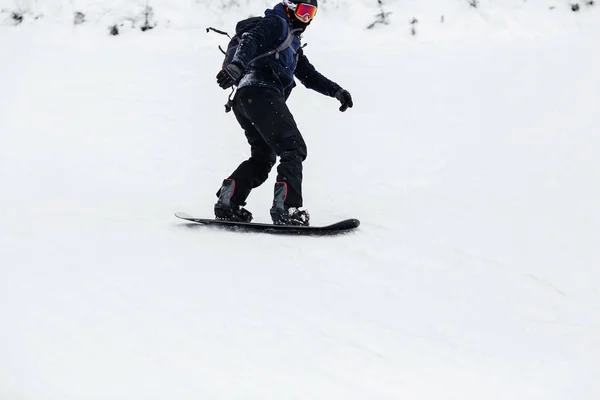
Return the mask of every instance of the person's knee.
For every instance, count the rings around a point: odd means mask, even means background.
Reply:
[[[276,156],[273,152],[269,154],[253,155],[250,157],[250,161],[255,167],[255,169],[262,171],[267,174],[271,171],[276,162]]]
[[[253,165],[254,181],[254,185],[259,185],[268,179],[269,174],[276,162],[276,158],[275,154],[271,154],[273,155],[263,158],[257,158],[253,156],[248,161]]]
[[[305,150],[299,149],[295,149],[291,150],[285,150],[281,153],[280,157],[282,162],[301,163],[306,159],[307,155]]]
[[[305,143],[300,136],[300,138],[295,138],[288,140],[284,143],[283,142],[282,150],[279,155],[283,161],[302,162],[307,158],[307,148]]]

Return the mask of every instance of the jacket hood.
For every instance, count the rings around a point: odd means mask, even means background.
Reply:
[[[265,16],[274,15],[278,16],[282,18],[287,21],[288,25],[294,32],[296,36],[300,37],[301,35],[306,29],[310,23],[308,24],[303,23],[299,20],[295,18],[290,18],[286,10],[286,7],[281,3],[279,3],[272,8],[274,9],[267,9],[265,12]]]
[[[272,9],[267,9],[265,12],[265,16],[274,15],[280,16],[286,20],[291,24],[290,18],[289,17],[286,11],[285,6],[281,3],[276,4]]]

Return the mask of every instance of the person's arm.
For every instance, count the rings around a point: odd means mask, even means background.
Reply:
[[[309,88],[329,97],[335,97],[336,93],[342,88],[338,84],[330,80],[317,71],[304,54],[302,50],[300,50],[298,61],[295,73],[295,75],[305,87]]]
[[[353,101],[349,92],[336,83],[327,78],[317,71],[304,54],[302,50],[300,50],[295,76],[299,79],[304,86],[317,92],[330,97],[334,97],[339,100],[341,104],[340,111],[345,111],[349,107],[353,107]]]

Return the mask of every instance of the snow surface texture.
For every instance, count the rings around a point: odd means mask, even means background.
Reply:
[[[0,105],[0,400],[232,399],[496,399],[591,400],[600,398],[600,161],[599,7],[583,7],[577,14],[557,0],[555,10],[546,10],[552,2],[482,2],[477,9],[459,2],[430,2],[445,7],[445,24],[432,22],[441,10],[417,1],[393,3],[395,22],[366,31],[373,9],[367,1],[329,3],[306,35],[308,57],[324,73],[352,92],[356,107],[340,114],[337,101],[299,87],[288,101],[309,146],[305,168],[305,197],[315,225],[355,216],[363,222],[356,234],[333,238],[284,237],[234,233],[188,226],[172,216],[177,210],[210,217],[218,185],[249,152],[233,115],[222,112],[227,95],[214,82],[222,57],[215,46],[224,38],[203,31],[207,24],[231,23],[242,14],[260,13],[265,5],[257,0],[219,15],[220,1],[204,5],[180,1],[153,3],[158,26],[151,31],[129,30],[116,38],[107,34],[108,17],[92,23],[92,8],[110,10],[115,19],[126,14],[122,2],[65,2],[32,2],[32,13],[44,11],[44,18],[0,28],[2,94]],[[248,206],[258,221],[267,221],[275,176],[252,193]],[[69,8],[81,6],[91,22],[73,27]],[[411,36],[405,17],[421,9],[420,31]],[[161,24],[169,14],[171,29]]]
[[[398,36],[417,34],[423,38],[439,40],[443,38],[454,40],[458,37],[487,35],[534,35],[555,33],[597,23],[596,17],[590,15],[598,8],[595,0],[385,0],[320,0],[319,19],[323,25],[328,25],[326,31],[338,35],[342,32],[362,30],[372,25],[377,28],[391,24],[395,30],[385,32]],[[147,26],[180,29],[204,29],[209,24],[234,25],[240,18],[259,13],[274,4],[274,0],[54,0],[0,0],[0,10],[4,16],[4,24],[15,24],[14,14],[23,17],[17,21],[24,24],[55,23],[71,26],[76,21],[103,27],[116,25],[122,30]]]

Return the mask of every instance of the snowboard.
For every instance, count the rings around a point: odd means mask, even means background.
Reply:
[[[350,232],[359,227],[360,223],[359,219],[347,219],[329,225],[321,226],[304,226],[282,225],[269,224],[265,223],[229,221],[216,219],[198,218],[182,212],[179,212],[174,215],[180,219],[199,224],[223,228],[241,232],[252,232],[278,234],[305,235],[310,236],[315,236],[336,235]]]

